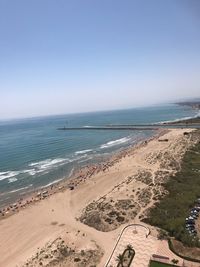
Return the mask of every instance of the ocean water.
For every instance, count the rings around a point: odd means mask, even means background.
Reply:
[[[168,121],[197,116],[197,111],[190,108],[176,105],[169,105],[165,106],[158,106],[143,108],[138,108],[127,110],[64,115],[15,120],[0,121],[0,206],[13,201],[20,197],[24,194],[37,188],[44,187],[71,176],[74,170],[88,164],[101,161],[117,151],[134,144],[144,139],[152,136],[155,132],[150,130],[146,131],[133,131],[127,130],[117,131],[95,130],[73,131],[59,131],[58,128],[65,126],[73,127],[92,126],[102,126],[110,124],[141,124]]]

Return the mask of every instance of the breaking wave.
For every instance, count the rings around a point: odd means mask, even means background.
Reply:
[[[86,149],[88,150],[76,151],[75,153],[76,155],[81,154],[83,154],[93,151],[92,149]]]
[[[19,171],[7,171],[5,172],[0,172],[0,181],[6,179],[10,179],[8,178],[14,177],[20,173]]]
[[[15,178],[10,178],[8,179],[8,183],[12,183],[18,180],[18,179],[14,177]]]
[[[153,124],[158,124],[171,123],[181,121],[192,119],[194,119],[198,117],[200,117],[200,111],[199,111],[193,116],[191,116],[179,118],[173,120],[163,121],[155,123]]]
[[[52,167],[53,166],[57,166],[63,164],[67,162],[69,162],[69,160],[67,159],[62,158],[59,158],[55,159],[47,159],[42,161],[36,162],[29,164],[30,167],[32,167],[40,169],[48,169]]]
[[[58,179],[45,185],[40,188],[45,188],[50,186],[54,184],[59,182],[60,181],[64,179]]]
[[[66,158],[46,159],[41,161],[35,162],[30,163],[26,169],[16,171],[12,170],[13,171],[8,171],[0,172],[0,181],[7,179],[9,184],[10,183],[17,181],[19,177],[20,178],[22,179],[26,178],[25,174],[27,174],[31,176],[33,176],[37,174],[45,174],[52,170],[65,164],[83,159],[87,157],[86,153],[92,151],[91,149],[87,149],[89,150],[78,151],[74,154],[76,155],[71,158],[72,159]]]
[[[10,171],[0,172],[0,181],[7,179],[9,183],[16,181],[18,176],[24,174],[28,174],[32,176],[39,173],[44,173],[48,170],[55,168],[71,161],[68,159],[60,158],[56,158],[58,159],[49,159],[37,162],[30,163],[28,166],[28,167],[32,167],[23,170],[15,171]]]
[[[107,143],[100,146],[101,149],[107,148],[118,145],[125,143],[131,140],[131,138],[129,137],[123,137],[125,138],[121,138],[113,141],[107,142]]]
[[[30,185],[29,185],[25,187],[24,187],[14,190],[7,192],[7,194],[13,193],[27,189],[33,186],[31,183]]]

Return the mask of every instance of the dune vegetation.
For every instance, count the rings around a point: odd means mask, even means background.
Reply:
[[[144,219],[146,222],[156,226],[167,231],[169,235],[175,238],[180,241],[184,244],[188,246],[200,246],[200,244],[197,237],[188,234],[185,228],[185,218],[189,216],[190,209],[194,207],[198,198],[200,198],[200,142],[199,142],[187,151],[183,159],[181,166],[181,170],[176,173],[175,175],[171,176],[165,185],[165,189],[169,192],[160,201],[155,204],[148,214],[148,218]],[[200,133],[200,130],[196,130],[193,134],[199,137]]]

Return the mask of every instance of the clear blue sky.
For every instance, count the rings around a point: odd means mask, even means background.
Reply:
[[[0,0],[0,118],[22,117],[109,109],[128,108],[175,100],[180,98],[200,96],[200,0],[194,0],[100,0],[16,0]]]

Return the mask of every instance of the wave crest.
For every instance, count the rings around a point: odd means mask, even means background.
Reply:
[[[200,117],[200,111],[198,111],[196,115],[192,116],[185,117],[179,118],[172,120],[158,122],[157,124],[171,123],[176,122],[187,120],[192,119],[196,119],[194,118]]]
[[[131,138],[129,137],[125,137],[123,138],[122,138],[115,140],[107,142],[107,143],[100,146],[101,149],[107,148],[118,145],[125,143],[131,140]]]
[[[21,172],[17,171],[8,171],[4,172],[0,172],[0,182],[2,180],[11,178],[19,174]]]
[[[87,150],[77,151],[75,153],[76,155],[83,154],[93,151],[92,149],[85,149]]]

